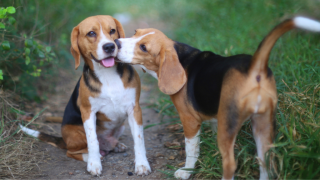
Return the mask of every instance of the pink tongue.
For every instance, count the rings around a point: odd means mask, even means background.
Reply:
[[[103,59],[101,62],[101,64],[105,67],[112,67],[113,66],[115,61],[114,62],[114,57],[108,57],[110,58]]]

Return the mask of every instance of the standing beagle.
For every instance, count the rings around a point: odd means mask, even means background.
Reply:
[[[74,28],[71,34],[71,52],[75,60],[75,69],[79,68],[81,55],[85,63],[82,76],[78,82],[65,109],[62,125],[62,138],[55,137],[36,131],[21,126],[22,130],[26,133],[58,147],[67,149],[67,156],[78,160],[87,162],[87,171],[93,175],[100,175],[102,170],[101,161],[101,156],[105,156],[110,151],[121,152],[125,151],[127,147],[118,140],[124,130],[124,121],[128,119],[134,141],[135,159],[135,173],[139,175],[145,175],[149,174],[151,170],[146,157],[143,132],[142,113],[139,105],[140,91],[140,80],[138,74],[131,65],[119,63],[115,61],[118,50],[118,48],[113,40],[126,37],[124,31],[120,23],[115,19],[110,16],[104,16],[100,15],[87,18]]]
[[[253,56],[244,54],[227,57],[221,56],[208,51],[202,51],[185,44],[173,41],[165,36],[163,33],[155,29],[138,29],[133,37],[116,40],[116,43],[121,46],[117,56],[120,61],[125,63],[138,64],[149,73],[153,76],[158,79],[158,85],[161,91],[170,96],[178,112],[183,125],[185,137],[186,148],[186,159],[185,168],[194,168],[195,164],[199,155],[199,136],[201,123],[206,120],[217,119],[218,123],[218,146],[223,159],[223,179],[233,179],[236,168],[236,164],[234,156],[234,145],[237,134],[243,123],[248,119],[252,119],[252,128],[257,147],[258,156],[262,163],[260,166],[260,179],[268,179],[268,174],[266,169],[264,155],[269,149],[274,137],[275,119],[277,97],[276,84],[272,72],[268,67],[268,60],[270,52],[277,39],[286,32],[296,27],[312,31],[320,32],[320,23],[310,19],[302,17],[295,17],[295,18],[284,21],[273,29],[265,38],[261,43]],[[175,178],[187,179],[190,177],[190,173],[182,168],[175,172]]]

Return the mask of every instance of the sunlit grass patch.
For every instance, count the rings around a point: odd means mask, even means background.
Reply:
[[[274,177],[278,179],[316,179],[320,178],[320,121],[320,111],[319,107],[320,103],[320,83],[311,83],[311,85],[306,84],[305,87],[289,86],[284,82],[277,82],[286,86],[290,91],[279,91],[279,101],[277,111],[277,129],[274,144],[266,156],[270,177]],[[259,161],[257,157],[256,148],[252,133],[250,121],[245,122],[238,135],[235,146],[235,156],[237,164],[236,178],[243,179],[254,179],[259,178]],[[209,123],[203,123],[201,136],[201,147],[200,156],[194,171],[196,178],[214,179],[221,178],[222,172],[222,160],[220,155],[216,138],[217,134],[212,132]],[[159,99],[158,108],[165,107],[170,105],[168,97],[163,97]],[[173,114],[176,110],[169,108],[161,112],[166,115]],[[166,174],[172,176],[176,168],[168,167]],[[177,123],[176,121],[171,123]]]
[[[277,121],[277,126],[273,148],[266,155],[267,162],[270,176],[279,179],[320,179],[320,173],[320,94],[319,90],[320,84],[320,34],[305,32],[298,30],[293,30],[279,39],[271,53],[269,61],[269,65],[272,70],[277,83],[278,97],[279,97],[276,117]],[[205,0],[200,2],[189,1],[184,11],[173,11],[164,15],[164,19],[168,19],[168,15],[176,17],[169,21],[176,25],[174,35],[170,36],[176,40],[188,44],[201,50],[209,50],[221,55],[227,56],[242,53],[253,54],[265,35],[279,22],[295,14],[308,12],[310,16],[319,16],[319,2],[313,1],[275,1],[271,0],[265,1],[217,1]],[[237,136],[235,147],[235,156],[237,164],[236,179],[254,179],[259,178],[259,161],[257,157],[256,148],[252,133],[250,121],[246,121]],[[219,152],[215,134],[211,130],[210,125],[204,123],[202,127],[201,140],[201,153],[194,172],[196,178],[215,179],[221,178],[222,172],[222,160]],[[176,110],[170,106],[170,97],[160,96],[156,105],[158,109],[163,109],[162,114],[176,116]],[[167,173],[172,172],[174,168],[170,168]],[[165,11],[170,11],[169,6]]]
[[[277,118],[277,128],[276,135],[273,147],[266,155],[270,177],[274,177],[278,179],[320,179],[320,140],[319,136],[320,132],[319,113],[320,98],[319,94],[320,84],[308,86],[301,92],[294,91],[279,93],[279,104]],[[237,162],[236,178],[253,179],[259,178],[259,163],[257,159],[256,149],[250,125],[250,120],[244,124],[237,137],[235,148],[235,155]],[[212,134],[211,128],[204,124],[203,128],[204,130],[201,136],[201,155],[197,164],[197,177],[206,178],[221,178],[222,170],[222,160],[218,149],[218,145],[216,139],[216,133]],[[270,167],[274,168],[272,171]]]
[[[279,94],[279,103],[278,118],[277,118],[279,127],[275,142],[275,148],[273,148],[269,154],[274,154],[278,166],[277,171],[278,177],[282,179],[287,178],[312,179],[320,179],[320,140],[319,136],[320,132],[320,111],[319,107],[320,103],[320,83],[317,84],[307,85],[303,88],[295,87],[289,88],[290,91]]]

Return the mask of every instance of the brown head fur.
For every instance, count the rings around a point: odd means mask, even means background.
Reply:
[[[124,38],[125,34],[123,29],[121,25],[117,20],[110,16],[104,15],[95,16],[89,17],[84,20],[75,27],[73,29],[71,36],[71,48],[70,50],[75,60],[75,69],[79,68],[80,62],[80,54],[84,59],[85,63],[87,63],[91,69],[93,68],[92,63],[89,59],[92,59],[91,54],[96,57],[97,57],[96,51],[98,47],[97,48],[101,36],[100,32],[102,31],[106,38],[112,41],[119,38]],[[96,37],[90,37],[86,35],[91,31],[93,31],[96,33]],[[117,31],[110,35],[111,29],[115,29]]]
[[[187,80],[185,71],[179,61],[178,56],[174,48],[174,42],[165,35],[160,31],[156,29],[140,29],[136,30],[136,34],[131,38],[141,38],[139,37],[144,36],[141,40],[137,42],[134,48],[134,56],[131,63],[134,64],[140,64],[144,66],[149,70],[153,71],[157,74],[158,80],[158,85],[161,91],[166,94],[171,95],[176,93],[183,87]],[[140,45],[145,45],[147,52],[141,51]]]

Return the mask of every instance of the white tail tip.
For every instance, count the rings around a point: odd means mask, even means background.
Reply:
[[[293,18],[294,23],[297,28],[299,28],[310,31],[316,32],[320,32],[320,22],[304,17],[297,17]]]
[[[38,137],[40,133],[39,131],[33,130],[25,127],[20,124],[19,125],[20,127],[23,132],[29,135],[34,137]]]

